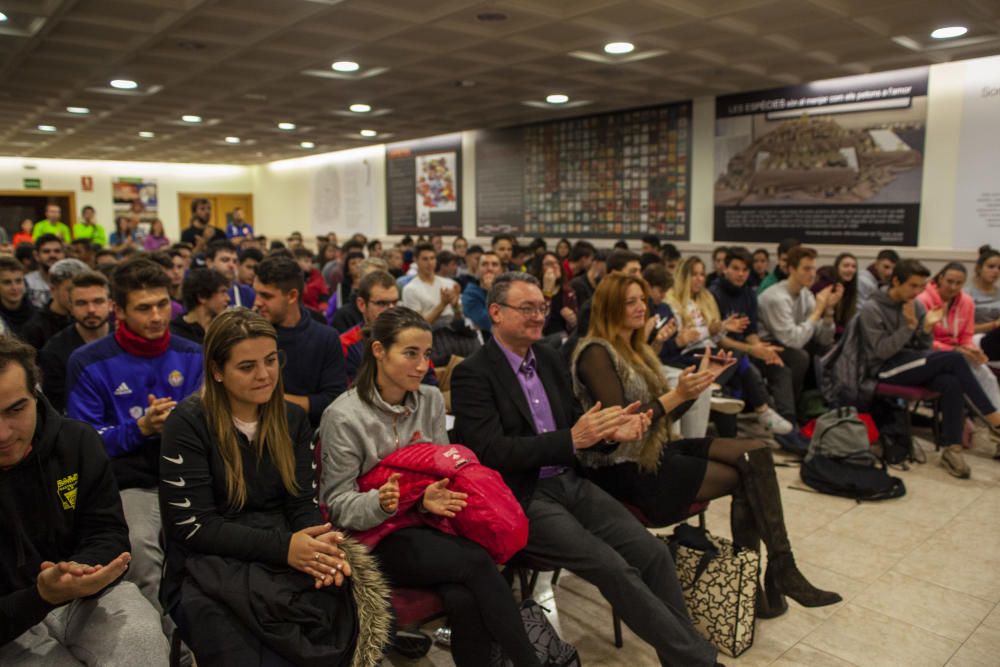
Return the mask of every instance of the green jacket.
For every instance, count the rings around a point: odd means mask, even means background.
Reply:
[[[69,226],[62,222],[53,223],[46,219],[44,219],[34,224],[32,235],[32,239],[37,242],[38,238],[45,234],[54,234],[60,237],[67,245],[71,240],[71,236]]]
[[[90,240],[92,244],[98,245],[103,247],[107,245],[106,234],[105,229],[99,224],[77,223],[73,225],[73,239],[86,239]]]

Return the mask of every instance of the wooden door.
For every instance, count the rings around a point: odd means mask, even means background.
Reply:
[[[224,231],[234,209],[238,207],[243,209],[245,219],[253,225],[253,194],[223,194],[201,193],[179,193],[178,198],[179,225],[182,232],[190,226],[191,210],[191,203],[196,199],[207,199],[211,205],[211,217],[210,221],[212,225]]]
[[[0,225],[8,232],[11,237],[20,230],[20,222],[26,218],[31,218],[34,223],[45,217],[45,209],[48,204],[58,204],[62,210],[62,221],[72,228],[76,220],[76,200],[74,191],[27,190],[1,190],[0,195]]]

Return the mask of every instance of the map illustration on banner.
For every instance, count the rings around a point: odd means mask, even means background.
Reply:
[[[590,116],[498,130],[481,131],[476,134],[477,233],[482,236],[505,233],[545,236],[581,235],[598,238],[636,238],[653,233],[666,240],[689,239],[689,197],[691,104],[679,104]]]
[[[434,233],[439,234],[461,234],[462,227],[460,191],[461,149],[461,134],[454,134],[426,139],[391,144],[386,147],[388,230],[390,234]]]
[[[120,177],[114,180],[112,184],[113,198],[113,209],[116,217],[123,216],[130,219],[137,218],[139,223],[139,229],[144,233],[148,232],[151,222],[158,217],[158,198],[156,181],[152,179]]]
[[[718,241],[776,241],[792,236],[804,243],[831,243],[873,245],[917,245],[926,117],[927,67],[820,81],[803,85],[718,98],[716,103],[714,239]]]

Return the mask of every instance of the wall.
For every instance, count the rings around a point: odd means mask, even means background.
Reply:
[[[98,221],[110,232],[113,228],[112,195],[112,181],[119,177],[146,177],[157,180],[159,217],[163,220],[168,237],[176,240],[179,236],[180,213],[178,209],[178,192],[230,193],[253,193],[254,189],[251,168],[245,166],[140,162],[124,162],[0,157],[0,190],[23,190],[23,178],[39,178],[43,190],[75,191],[76,195],[77,215],[83,206],[90,205],[96,209]],[[81,188],[81,176],[93,177],[93,192],[83,192]],[[182,212],[186,218],[190,212]]]

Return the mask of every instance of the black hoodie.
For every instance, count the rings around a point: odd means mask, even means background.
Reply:
[[[39,398],[37,424],[31,452],[18,464],[6,470],[0,469],[0,647],[43,620],[55,608],[40,597],[36,582],[42,561],[73,561],[90,565],[104,565],[131,548],[117,486],[101,439],[90,425],[61,417],[43,398]]]
[[[20,337],[25,326],[32,318],[37,311],[32,305],[26,292],[19,307],[12,310],[8,309],[0,302],[0,315],[5,321],[11,330],[15,335]]]

